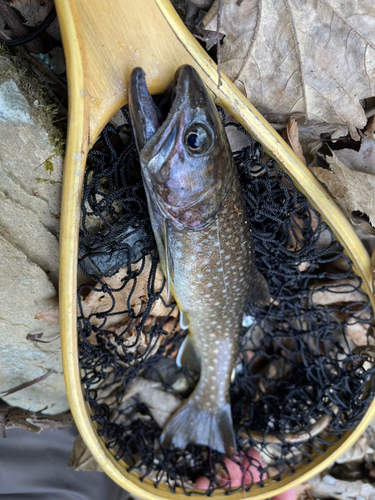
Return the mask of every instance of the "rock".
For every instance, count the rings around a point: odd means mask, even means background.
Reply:
[[[44,410],[51,414],[67,411],[68,405],[62,371],[60,342],[58,325],[36,320],[35,315],[57,304],[56,292],[58,284],[58,243],[62,169],[63,159],[59,151],[59,134],[52,124],[53,110],[46,103],[37,83],[19,63],[15,64],[11,58],[0,55],[0,277],[0,307],[2,320],[0,324],[0,340],[2,348],[2,359],[0,375],[0,393],[44,375],[51,369],[56,370],[46,379],[3,398],[7,403],[35,411]],[[40,342],[26,339],[42,333]]]
[[[46,128],[41,125],[38,119],[40,102],[36,99],[32,106],[20,90],[21,84],[16,81],[19,77],[14,67],[6,57],[0,57],[0,134],[2,139],[0,145],[0,202],[2,209],[0,213],[0,234],[10,241],[17,248],[49,274],[50,279],[57,288],[58,280],[58,242],[62,171],[63,158],[57,151]]]
[[[39,411],[44,409],[46,413],[55,414],[69,409],[63,377],[59,331],[59,325],[47,323],[34,319],[35,313],[52,306],[56,302],[55,290],[46,273],[10,242],[0,236],[0,305],[2,321],[0,323],[0,339],[2,355],[0,377],[0,389],[2,393],[45,374],[52,368],[56,371],[47,378],[35,384],[2,398],[9,404],[22,407],[34,411]],[[43,332],[41,339],[43,343],[26,339],[28,335],[33,335]]]
[[[312,487],[312,493],[314,498],[326,499],[349,500],[355,499],[360,500],[375,500],[375,489],[373,484],[367,484],[359,480],[357,481],[348,481],[338,480],[329,475],[322,473],[309,480],[309,482]]]

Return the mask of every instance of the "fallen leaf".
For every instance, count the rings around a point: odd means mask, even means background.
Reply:
[[[364,134],[369,137],[373,139],[375,139],[375,116],[371,116],[368,121]]]
[[[287,128],[284,130],[283,137],[287,143],[293,150],[301,161],[306,165],[306,161],[304,157],[301,145],[298,138],[298,126],[296,117],[291,117],[287,124]]]
[[[307,165],[310,165],[313,161],[318,151],[323,146],[323,137],[326,141],[328,139],[333,142],[344,136],[348,135],[349,131],[346,125],[339,124],[317,123],[314,121],[310,121],[305,124],[298,127],[298,133],[299,139]]]
[[[305,243],[305,238],[302,231],[306,230],[306,227],[311,227],[312,230],[315,231],[318,225],[318,218],[315,212],[309,209],[310,219],[306,221],[300,218],[298,212],[294,213],[291,218],[290,229],[289,227],[290,239],[287,248],[288,251],[297,251],[301,249]]]
[[[375,200],[374,196],[375,182],[375,176],[367,173],[353,171],[338,159],[335,153],[331,156],[325,156],[330,168],[330,170],[317,167],[310,168],[314,175],[325,185],[332,196],[346,213],[349,218],[354,225],[359,225],[363,230],[367,230],[373,233],[375,226]]]
[[[346,317],[346,322],[344,328],[347,337],[351,339],[353,343],[357,346],[362,346],[368,344],[369,329],[369,325],[371,321],[371,311],[367,310],[352,316]],[[366,321],[366,323],[361,322],[361,320]]]
[[[366,299],[362,292],[358,289],[360,284],[358,280],[353,278],[346,278],[348,279],[337,280],[326,284],[321,282],[315,285],[311,285],[310,288],[313,292],[311,296],[311,301],[315,306],[319,305],[326,306],[342,303],[347,303],[354,302],[352,303],[364,302]]]
[[[78,435],[74,443],[72,453],[67,466],[75,469],[75,471],[96,471],[103,472],[99,465],[93,457],[87,447],[80,435]]]
[[[162,429],[169,418],[182,404],[183,400],[175,394],[164,391],[162,382],[157,382],[145,379],[141,377],[138,377],[128,384],[119,410],[126,408],[128,403],[128,400],[134,397],[140,402],[146,405],[154,419]]]
[[[102,277],[101,281],[111,290],[111,294],[102,292],[101,287],[96,290],[92,290],[86,298],[81,302],[84,317],[90,317],[91,323],[94,325],[102,324],[103,320],[100,316],[104,313],[111,310],[111,315],[107,316],[106,329],[113,327],[117,328],[121,325],[126,325],[128,320],[129,306],[134,312],[136,316],[140,313],[142,304],[146,304],[149,298],[147,291],[149,278],[151,269],[151,260],[150,256],[145,256],[145,264],[142,273],[136,277],[137,282],[133,291],[134,282],[133,278],[122,288],[124,280],[128,277],[128,268],[121,268],[118,273],[110,277]],[[154,304],[150,312],[154,316],[167,316],[171,311],[171,307],[165,307],[161,299],[158,299]],[[159,264],[156,271],[154,289],[159,291],[164,281],[165,280]],[[131,272],[136,273],[140,271],[143,260],[131,266]],[[161,295],[165,303],[168,304],[166,286]],[[175,308],[172,312],[170,316],[177,317],[179,309]],[[130,292],[131,296],[129,301]]]
[[[225,37],[221,46],[221,68],[255,106],[263,113],[286,114],[302,114],[308,119],[351,125],[361,129],[367,124],[367,118],[359,100],[373,96],[375,81],[375,4],[370,0],[359,0],[355,3],[338,0],[305,0],[301,2],[278,0],[250,0],[239,2],[235,0],[222,0],[220,31]],[[205,30],[216,31],[218,3],[217,0],[202,22]]]
[[[373,484],[365,483],[361,480],[353,481],[349,481],[339,480],[325,473],[321,473],[308,480],[311,486],[314,498],[336,500],[351,500],[356,499],[369,500],[373,500],[375,496],[375,487]]]
[[[364,173],[375,175],[375,140],[369,137],[363,136],[360,149],[358,151],[351,149],[346,148],[335,151],[335,156],[351,170]]]
[[[57,305],[52,307],[51,307],[35,315],[35,319],[40,320],[42,320],[49,324],[58,324],[60,320],[59,313],[59,306]]]
[[[25,26],[38,27],[47,16],[54,4],[54,0],[7,0],[9,5],[19,11],[25,21]],[[56,17],[47,28],[46,32],[53,38],[61,41],[61,36],[57,17]]]
[[[19,11],[24,19],[27,26],[34,27],[38,25],[43,21],[50,11],[54,4],[54,0],[11,0],[7,2],[9,5]]]

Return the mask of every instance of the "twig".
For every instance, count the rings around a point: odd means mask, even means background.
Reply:
[[[28,382],[26,382],[7,391],[2,392],[0,396],[4,397],[19,391],[25,388],[35,384],[45,379],[51,375],[52,373],[56,373],[54,369],[50,369],[48,372],[43,375]]]
[[[5,439],[6,436],[5,429],[23,429],[38,434],[44,429],[51,429],[49,428],[61,429],[74,426],[74,421],[70,412],[56,415],[45,415],[39,412],[33,412],[17,407],[8,407],[0,409],[0,431]]]
[[[0,0],[0,14],[9,26],[15,38],[20,38],[30,33],[26,26],[22,22],[19,15],[3,0]],[[43,45],[37,40],[33,40],[25,45],[29,51],[37,54],[43,52]]]
[[[307,441],[321,432],[328,426],[331,420],[331,416],[326,414],[327,415],[322,416],[319,420],[308,429],[300,432],[294,433],[286,433],[279,437],[275,435],[271,434],[265,434],[260,431],[253,431],[249,430],[245,431],[241,431],[241,437],[246,440],[250,439],[258,443],[267,444],[281,444],[286,443],[293,444]]]
[[[222,83],[220,64],[221,64],[221,55],[220,34],[220,24],[221,20],[222,4],[222,0],[219,0],[217,15],[217,27],[216,31],[217,39],[217,61],[218,83],[218,87],[219,89]]]

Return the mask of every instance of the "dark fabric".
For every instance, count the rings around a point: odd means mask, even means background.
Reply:
[[[78,472],[67,466],[77,433],[76,429],[65,429],[61,430],[49,429],[38,435],[22,430],[7,430],[7,438],[0,440],[0,498],[12,500],[123,500],[129,499],[129,495],[102,472]]]

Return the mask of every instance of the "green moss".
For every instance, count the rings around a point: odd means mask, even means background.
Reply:
[[[40,178],[36,178],[37,183],[42,184],[48,184],[55,185],[56,183],[56,181],[47,179]]]
[[[44,169],[51,174],[53,171],[54,170],[52,162],[50,158],[43,163],[43,165]]]

